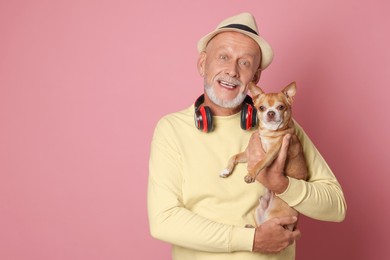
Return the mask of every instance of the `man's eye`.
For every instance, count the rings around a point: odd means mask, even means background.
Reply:
[[[249,62],[245,60],[241,61],[240,64],[244,66],[248,66],[249,64]]]
[[[225,55],[220,55],[219,59],[220,58],[222,60],[227,60],[227,56]]]

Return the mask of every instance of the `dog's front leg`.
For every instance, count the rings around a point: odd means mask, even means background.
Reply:
[[[268,150],[263,159],[256,164],[253,168],[254,169],[248,169],[248,174],[244,177],[245,182],[250,183],[254,182],[258,173],[266,167],[270,166],[272,163],[277,157],[279,153],[281,146],[275,146]]]
[[[236,165],[239,163],[243,163],[247,162],[247,158],[245,150],[244,152],[242,152],[233,156],[229,159],[227,167],[220,173],[220,177],[224,177],[223,178],[230,176],[234,169],[235,165]]]

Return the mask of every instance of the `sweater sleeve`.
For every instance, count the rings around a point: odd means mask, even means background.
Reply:
[[[278,196],[301,213],[307,216],[318,220],[340,222],[345,218],[346,210],[346,202],[340,185],[324,159],[300,126],[295,121],[296,127],[296,133],[302,144],[308,169],[309,176],[307,181],[289,178],[289,186],[282,194],[278,194]]]
[[[251,251],[253,246],[253,241],[255,229],[233,226],[215,222],[196,214],[184,207],[182,197],[182,182],[181,155],[179,151],[178,146],[171,137],[176,135],[167,132],[172,128],[166,125],[170,123],[163,120],[157,125],[152,142],[149,166],[148,195],[148,212],[151,235],[156,238],[175,245],[192,249],[213,252]]]

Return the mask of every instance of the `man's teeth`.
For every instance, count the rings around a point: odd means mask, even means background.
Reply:
[[[230,88],[235,88],[236,86],[237,85],[227,82],[223,81],[219,81],[221,82],[219,83],[225,87]]]

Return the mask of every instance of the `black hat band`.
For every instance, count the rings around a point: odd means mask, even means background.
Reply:
[[[251,28],[245,25],[241,24],[231,24],[221,27],[220,28],[220,29],[227,28],[231,28],[238,29],[252,33],[256,35],[258,35],[258,33]]]

